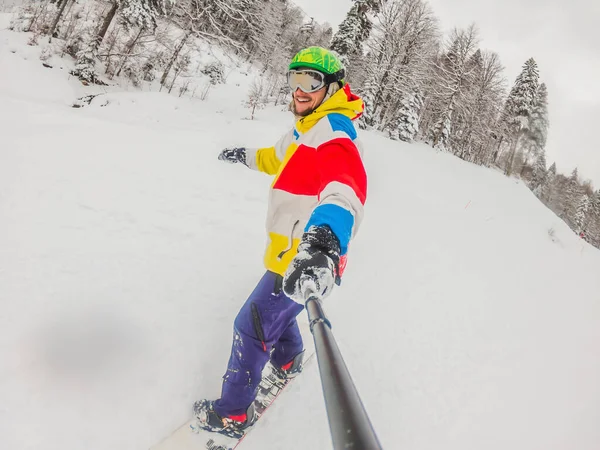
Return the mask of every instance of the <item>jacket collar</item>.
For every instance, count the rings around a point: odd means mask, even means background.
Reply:
[[[299,118],[296,123],[296,128],[300,133],[305,133],[315,125],[322,118],[329,114],[336,113],[344,115],[352,120],[358,119],[364,110],[364,104],[361,98],[351,92],[350,84],[345,84],[343,88],[339,90],[323,103],[312,113],[307,116]]]

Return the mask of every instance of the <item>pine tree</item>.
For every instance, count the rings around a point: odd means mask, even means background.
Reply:
[[[547,134],[549,126],[548,111],[548,94],[546,85],[543,82],[539,87],[534,105],[531,113],[531,117],[529,131],[530,138],[536,143],[539,148],[545,148],[547,138]]]
[[[578,234],[584,233],[587,231],[585,226],[588,210],[590,207],[590,199],[587,194],[582,194],[579,199],[575,210],[574,225],[574,231]]]
[[[538,90],[539,75],[537,65],[534,59],[530,58],[525,63],[521,72],[518,76],[506,102],[503,115],[503,118],[509,135],[527,128]]]
[[[551,199],[556,176],[556,165],[553,161],[553,163],[547,171],[542,184],[539,199],[544,203],[549,206]]]
[[[533,169],[532,179],[530,187],[538,197],[541,197],[542,187],[545,182],[546,174],[546,163],[545,150],[542,148],[536,159]]]
[[[529,131],[529,124],[538,89],[539,81],[539,76],[537,64],[533,58],[529,58],[525,63],[521,72],[518,76],[505,104],[502,117],[504,137],[509,144],[509,151],[505,171],[508,176],[512,173],[515,156],[521,139],[525,132]]]
[[[521,171],[522,176],[526,167],[531,166],[535,167],[538,163],[537,160],[544,154],[549,125],[548,112],[547,91],[546,84],[541,83],[537,92],[535,102],[532,109],[528,127],[522,138],[522,148],[524,152],[523,159],[523,168]]]
[[[376,94],[378,87],[375,81],[377,76],[375,70],[364,87],[362,94],[362,99],[364,103],[364,111],[362,115],[358,120],[358,124],[361,129],[378,128],[379,122],[377,115],[375,114],[376,108]]]
[[[168,4],[172,3],[171,0],[166,1],[160,0],[119,0],[120,4],[120,14],[126,26],[140,27],[147,30],[154,30],[156,27],[156,20],[159,15],[167,13]]]
[[[359,56],[363,54],[362,44],[369,38],[373,25],[367,14],[379,11],[379,0],[354,0],[354,4],[348,12],[346,17],[339,26],[338,30],[331,40],[330,48],[341,56],[343,63],[348,66],[353,57]]]
[[[600,189],[591,196],[590,203],[588,211],[588,215],[586,223],[586,239],[593,245],[600,248]]]
[[[78,52],[77,55],[76,65],[74,71],[72,71],[72,74],[78,77],[84,84],[89,83],[97,83],[97,74],[95,70],[95,65],[96,57],[94,52],[91,46],[88,46]]]
[[[571,228],[575,228],[575,219],[577,211],[583,191],[579,181],[578,170],[576,167],[569,178],[561,199],[561,209],[559,212],[559,217],[563,218],[568,223]]]
[[[423,101],[421,93],[417,91],[404,95],[396,120],[396,125],[390,132],[390,137],[395,140],[399,139],[406,142],[412,142],[415,138],[419,129],[419,113],[423,105]]]
[[[442,112],[433,130],[431,137],[433,146],[442,150],[446,150],[449,142],[452,130],[452,118],[454,109],[454,105],[451,98],[451,101]]]
[[[88,20],[83,23],[81,32],[69,42],[70,47],[77,49],[75,54],[76,60],[75,68],[70,74],[76,76],[85,84],[98,82],[98,76],[95,69],[95,66],[98,42],[94,33],[94,24],[92,20]]]

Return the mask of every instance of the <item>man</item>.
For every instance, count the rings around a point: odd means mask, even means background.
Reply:
[[[253,403],[264,366],[269,360],[277,374],[283,378],[295,376],[302,367],[303,345],[296,318],[303,309],[307,288],[323,298],[330,293],[335,283],[340,283],[349,243],[361,222],[366,195],[367,180],[357,141],[357,134],[352,122],[362,114],[363,103],[344,81],[345,71],[339,59],[332,53],[320,47],[309,47],[296,54],[289,67],[287,78],[293,97],[291,107],[297,119],[295,126],[272,147],[256,149],[234,148],[223,150],[218,159],[233,163],[242,163],[248,167],[275,176],[270,190],[267,226],[269,241],[263,260],[267,271],[243,306],[235,319],[232,350],[222,388],[221,398],[215,401],[203,400],[194,403],[194,411],[202,427],[212,431],[234,428],[240,430],[250,426],[255,419]]]

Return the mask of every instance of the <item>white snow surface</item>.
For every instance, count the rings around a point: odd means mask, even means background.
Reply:
[[[141,450],[149,448],[190,417],[193,400],[217,397],[230,350],[233,318],[261,275],[269,176],[217,161],[218,151],[229,145],[269,146],[292,125],[292,116],[280,106],[259,111],[252,122],[242,104],[252,77],[236,71],[204,101],[160,93],[109,88],[87,108],[71,109],[74,99],[102,88],[85,88],[68,74],[69,61],[54,58],[52,70],[41,65],[38,47],[27,47],[28,35],[1,30],[0,45],[0,449]],[[507,450],[599,450],[600,436],[600,252],[579,239],[520,182],[421,145],[393,142],[375,133],[362,132],[369,187],[364,223],[351,247],[344,281],[325,302],[337,341],[385,449]],[[242,445],[242,449],[331,449],[317,365],[312,363]],[[0,29],[7,25],[7,15],[0,15]]]

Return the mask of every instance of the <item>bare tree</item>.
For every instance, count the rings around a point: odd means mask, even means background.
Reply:
[[[504,69],[496,53],[477,50],[471,59],[471,63],[474,69],[468,83],[464,99],[467,105],[465,109],[466,113],[462,122],[463,128],[461,138],[456,141],[456,147],[454,151],[463,159],[480,164],[487,164],[491,161],[494,139],[499,113],[499,109],[505,90],[506,81],[502,74]]]
[[[382,6],[372,37],[367,44],[368,52],[365,62],[365,71],[367,75],[361,89],[366,105],[366,112],[363,120],[367,126],[384,129],[396,126],[399,112],[406,103],[407,98],[415,95],[428,81],[431,71],[430,61],[436,50],[438,34],[437,22],[427,4],[420,0],[406,0],[402,1],[390,2]]]
[[[59,5],[59,9],[57,13],[56,17],[50,28],[49,33],[48,31],[49,37],[49,42],[51,42],[52,37],[53,37],[58,24],[65,10],[67,5],[71,0],[61,0],[61,2]]]
[[[164,86],[166,82],[168,76],[180,53],[193,32],[193,29],[188,29],[185,33],[176,47],[164,71],[160,81],[161,85]]]
[[[255,111],[258,107],[259,109],[265,106],[267,102],[267,98],[266,94],[268,89],[267,82],[264,77],[258,77],[253,80],[248,96],[248,99],[246,103],[249,108],[251,108],[251,120],[255,119],[254,118]]]
[[[432,87],[433,95],[436,100],[434,114],[436,118],[435,124],[430,131],[432,143],[435,147],[446,148],[450,139],[453,127],[457,129],[460,123],[464,121],[469,112],[467,97],[468,87],[473,81],[476,67],[471,63],[471,59],[478,46],[478,32],[476,27],[473,23],[465,30],[453,29],[447,45],[447,50],[437,62],[435,82]]]

